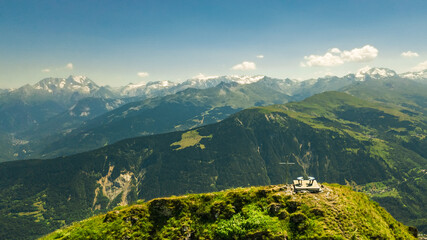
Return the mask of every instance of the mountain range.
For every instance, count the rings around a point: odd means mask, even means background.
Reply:
[[[349,74],[343,77],[335,77],[331,76],[303,81],[275,79],[263,76],[248,77],[240,76],[206,77],[202,76],[179,83],[173,83],[169,81],[134,84],[115,89],[108,87],[100,87],[86,77],[52,78],[45,79],[32,86],[28,85],[0,95],[0,121],[4,127],[3,137],[6,148],[2,148],[4,157],[0,156],[2,160],[55,157],[97,148],[126,138],[186,129],[221,120],[233,113],[251,106],[263,106],[276,103],[285,103],[289,101],[298,101],[317,93],[333,90],[339,90],[347,86],[365,81],[395,78],[400,79],[409,72],[400,76],[390,69],[373,68],[371,69],[362,69],[355,74]],[[186,114],[180,115],[174,114],[175,118],[166,118],[165,113],[174,109],[185,109]],[[225,92],[232,93],[232,97],[223,98]],[[421,76],[423,72],[419,72],[412,75]],[[123,105],[119,111],[111,111]],[[106,131],[106,122],[111,128]],[[416,79],[421,83],[426,80]],[[132,114],[124,116],[123,112]]]
[[[178,93],[162,97],[154,98],[130,103],[88,121],[83,125],[64,135],[58,135],[45,139],[40,140],[41,145],[35,140],[31,145],[32,149],[39,149],[43,157],[52,157],[70,154],[92,149],[127,138],[168,132],[187,129],[219,121],[238,111],[251,106],[284,103],[288,102],[289,96],[278,91],[274,88],[268,88],[257,83],[246,85],[242,85],[235,83],[221,83],[215,87],[206,89],[187,89]],[[32,151],[32,156],[38,152]]]
[[[422,231],[426,231],[426,196],[427,187],[426,174],[427,159],[426,152],[427,120],[425,116],[427,85],[394,75],[382,78],[358,78],[351,84],[341,87],[341,92],[327,92],[315,95],[302,101],[247,109],[231,115],[223,121],[189,130],[135,138],[126,139],[99,149],[66,157],[44,160],[13,161],[0,164],[0,204],[2,232],[5,238],[18,231],[27,237],[45,233],[64,225],[136,200],[196,192],[207,192],[242,186],[278,184],[286,181],[286,171],[291,176],[314,175],[322,182],[333,182],[350,185],[356,190],[365,192],[389,211],[397,219],[407,224],[416,226]],[[337,82],[339,78],[329,77],[310,85],[327,86],[326,82]],[[125,112],[126,104],[114,110],[118,117]],[[296,164],[288,169],[278,163],[288,161]],[[230,85],[225,83],[216,88],[218,92],[224,87]],[[195,89],[189,89],[179,94],[185,95]]]

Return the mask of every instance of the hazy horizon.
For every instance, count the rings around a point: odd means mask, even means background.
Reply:
[[[180,81],[176,81],[169,79],[152,80],[142,79],[138,79],[138,81],[133,82],[129,82],[125,84],[121,85],[116,85],[102,84],[102,81],[97,81],[97,80],[85,75],[79,75],[71,74],[67,76],[48,76],[33,82],[24,83],[24,85],[21,85],[15,88],[2,88],[5,89],[16,89],[23,86],[27,84],[33,85],[45,79],[54,78],[61,78],[66,79],[70,77],[76,76],[82,76],[87,78],[91,80],[100,86],[107,86],[115,88],[122,87],[131,84],[135,84],[135,85],[143,83],[155,82],[162,81],[167,81],[177,83],[181,83],[193,79],[204,79],[202,78],[209,79],[223,77],[251,77],[262,76],[279,79],[291,79],[297,81],[304,81],[309,80],[314,78],[300,79],[292,78],[284,76],[285,77],[276,77],[262,74],[254,75],[247,74],[215,75],[210,76],[202,75],[198,75],[191,77],[187,79],[180,79]],[[363,68],[353,72],[349,72],[345,74],[341,75],[327,75],[315,77],[319,78],[331,76],[336,77],[343,77],[349,74],[357,74],[358,71],[363,70]],[[381,67],[371,66],[373,67],[367,66],[370,68],[383,68]],[[395,72],[398,74],[401,74],[405,72]],[[389,69],[393,71],[395,69]],[[367,69],[367,67],[364,68]]]

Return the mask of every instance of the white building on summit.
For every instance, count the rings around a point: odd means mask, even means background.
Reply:
[[[306,180],[301,176],[302,177],[298,177],[297,180],[293,180],[293,187],[295,192],[305,191],[312,192],[320,192],[321,190],[321,188],[317,182],[314,177],[308,177],[308,180]]]

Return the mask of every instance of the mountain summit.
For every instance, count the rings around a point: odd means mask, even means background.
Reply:
[[[135,205],[117,209],[106,214],[97,216],[56,231],[41,239],[102,239],[106,238],[119,239],[293,239],[415,239],[417,235],[417,230],[399,223],[387,212],[369,199],[365,194],[353,192],[350,188],[337,185],[323,185],[323,193],[313,194],[294,194],[289,184],[273,186],[232,189],[220,192],[186,195],[185,196],[155,199],[145,203],[141,202]]]
[[[397,76],[397,73],[394,71],[390,69],[386,68],[372,68],[368,66],[366,66],[358,71],[355,75],[355,77],[363,81],[365,80],[374,79],[380,79]]]
[[[34,89],[46,91],[50,93],[56,94],[64,91],[79,92],[86,94],[89,94],[99,89],[99,87],[96,83],[89,79],[85,76],[72,76],[72,75],[67,78],[48,78],[44,79],[33,85]]]

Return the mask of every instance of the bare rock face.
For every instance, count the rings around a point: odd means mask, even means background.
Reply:
[[[114,169],[112,164],[109,168],[108,173],[104,176],[100,178],[97,183],[101,186],[95,189],[95,197],[93,203],[93,209],[100,209],[100,205],[97,205],[97,201],[99,197],[99,193],[106,197],[109,201],[107,207],[108,208],[113,201],[115,201],[118,196],[120,196],[120,199],[118,205],[123,206],[128,204],[127,196],[131,190],[132,180],[136,180],[134,182],[138,179],[134,176],[133,172],[127,171],[122,171],[118,177],[114,179],[110,178]]]

